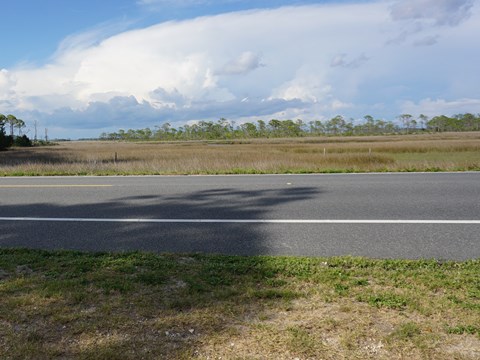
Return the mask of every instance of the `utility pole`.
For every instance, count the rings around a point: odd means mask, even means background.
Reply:
[[[34,120],[34,132],[35,130],[34,137],[34,143],[37,143],[37,120]]]
[[[49,129],[45,128],[45,141],[48,142],[48,130]]]

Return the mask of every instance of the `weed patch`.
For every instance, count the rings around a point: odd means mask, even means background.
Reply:
[[[455,334],[459,335],[466,334],[476,334],[480,337],[480,326],[470,325],[459,325],[461,326],[447,327],[447,332],[450,334]]]
[[[361,296],[359,298],[360,301],[364,301],[373,306],[378,307],[385,307],[385,308],[401,310],[405,309],[408,303],[407,299],[405,297],[389,292],[385,292],[378,294],[370,295],[365,298]]]

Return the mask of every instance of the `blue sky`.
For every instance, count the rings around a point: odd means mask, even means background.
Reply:
[[[161,22],[173,20],[182,20],[199,16],[212,15],[255,8],[272,8],[288,5],[302,5],[332,2],[328,0],[319,1],[309,0],[288,1],[282,0],[252,1],[233,0],[221,1],[197,0],[168,0],[162,1],[118,0],[0,0],[0,8],[3,15],[0,24],[2,55],[0,62],[0,67],[7,68],[21,62],[44,63],[53,54],[62,40],[69,35],[85,31],[100,26],[117,25],[117,30],[124,30],[146,26]]]
[[[480,111],[480,72],[477,64],[480,57],[480,11],[478,0],[264,1],[214,0],[0,0],[2,19],[0,23],[0,113],[18,115],[30,126],[35,121],[48,128],[53,137],[75,138],[97,136],[104,131],[160,125],[168,120],[173,126],[201,120],[214,120],[225,117],[237,123],[259,119],[286,118],[309,120],[324,119],[340,114],[348,118],[360,119],[367,114],[390,120],[402,113],[437,115]]]

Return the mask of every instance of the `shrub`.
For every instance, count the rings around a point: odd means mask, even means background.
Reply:
[[[4,150],[9,147],[12,146],[13,140],[11,136],[8,136],[4,134],[3,128],[0,128],[0,151],[3,150]]]
[[[25,135],[21,136],[19,136],[15,137],[14,144],[15,146],[22,147],[31,147],[32,145],[32,143],[30,139]]]

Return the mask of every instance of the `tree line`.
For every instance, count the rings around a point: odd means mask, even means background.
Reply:
[[[373,135],[402,134],[424,132],[467,131],[480,131],[480,114],[474,115],[469,113],[449,117],[444,115],[436,116],[430,119],[423,114],[416,118],[409,114],[403,114],[397,117],[396,122],[379,119],[375,119],[370,115],[366,115],[360,123],[354,124],[353,119],[347,120],[342,116],[338,115],[328,120],[322,121],[318,120],[306,122],[299,119],[295,120],[281,120],[273,119],[267,122],[261,120],[235,125],[235,122],[222,118],[217,121],[202,121],[192,124],[186,124],[177,128],[172,127],[170,123],[166,122],[160,126],[155,126],[153,130],[149,128],[139,129],[121,129],[117,132],[108,133],[104,132],[100,135],[100,139],[105,140],[206,140],[258,138],[293,137],[314,136],[350,136]]]
[[[7,115],[0,114],[0,150],[4,150],[9,147],[14,146],[32,146],[31,140],[24,134],[22,134],[22,130],[27,126],[24,121],[11,114]],[[6,134],[6,130],[9,130],[9,135]],[[15,128],[17,131],[17,136],[14,132]]]

